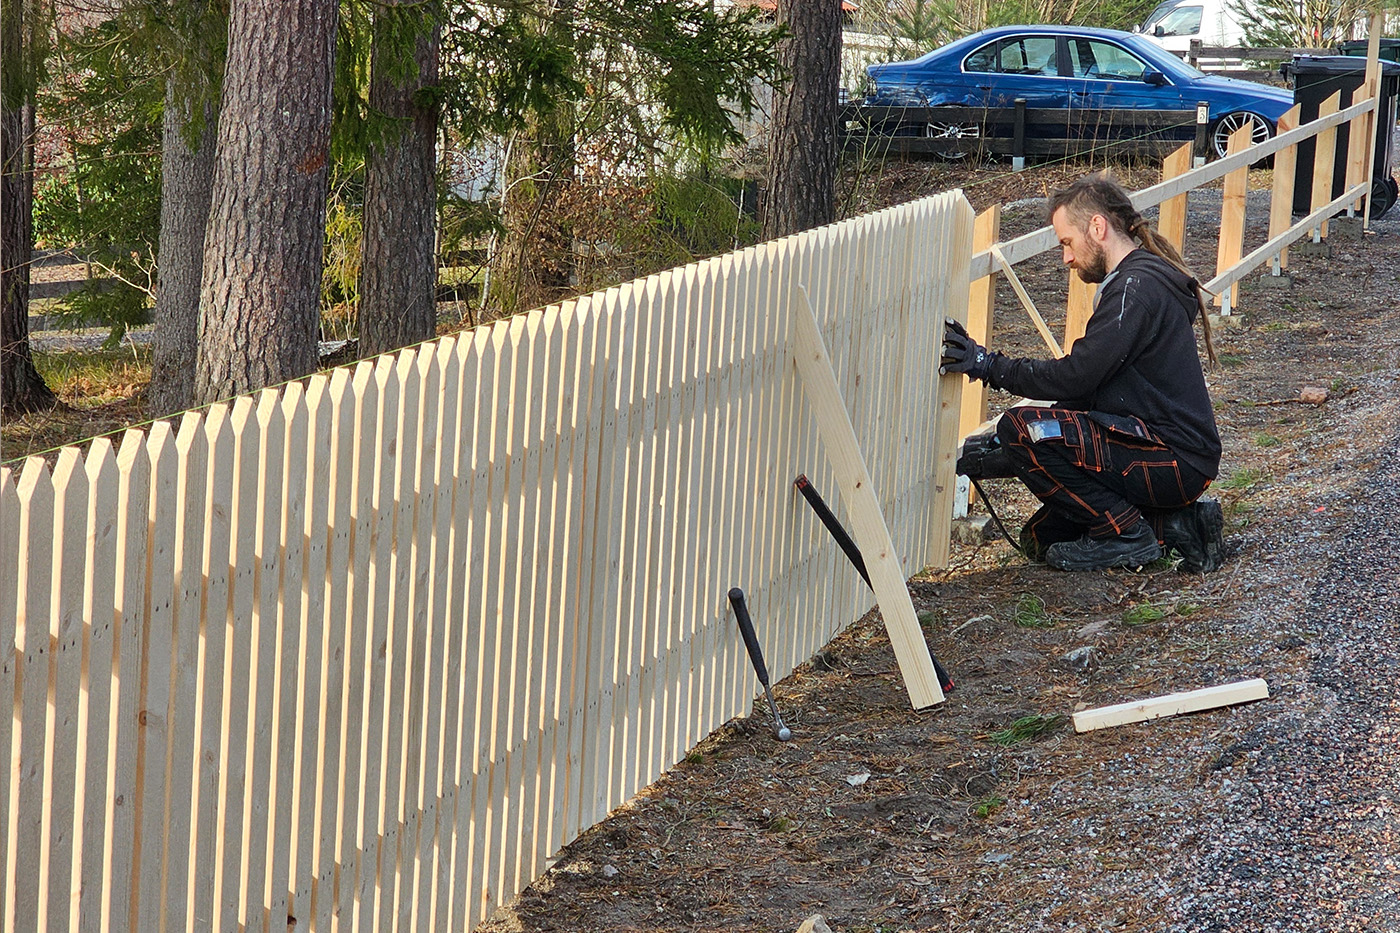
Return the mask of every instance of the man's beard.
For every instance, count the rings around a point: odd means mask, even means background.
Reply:
[[[1097,284],[1103,282],[1109,272],[1104,251],[1095,246],[1091,255],[1076,263],[1076,271],[1083,282],[1090,284]]]

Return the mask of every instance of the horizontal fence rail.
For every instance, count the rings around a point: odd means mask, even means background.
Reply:
[[[53,467],[35,456],[0,478],[0,688],[15,713],[0,719],[0,926],[5,930],[469,930],[543,871],[546,858],[659,775],[718,725],[750,709],[756,687],[724,595],[742,586],[775,678],[785,675],[873,605],[869,591],[791,487],[797,473],[836,489],[788,344],[793,284],[807,288],[906,575],[947,554],[933,532],[953,493],[935,481],[958,411],[939,396],[936,340],[943,317],[966,309],[972,212],[954,192],[742,251],[257,394],[59,454]]]

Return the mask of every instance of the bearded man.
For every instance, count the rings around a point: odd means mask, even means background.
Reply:
[[[1218,568],[1223,558],[1223,517],[1217,501],[1201,497],[1218,473],[1221,445],[1192,327],[1199,313],[1211,362],[1215,361],[1203,292],[1173,247],[1136,211],[1127,192],[1103,173],[1080,179],[1051,197],[1048,211],[1067,264],[1086,282],[1100,284],[1085,333],[1062,359],[1013,359],[981,347],[954,321],[945,330],[941,372],[959,372],[1023,397],[1060,400],[1049,407],[1016,407],[1002,414],[996,429],[1001,451],[988,459],[981,475],[1016,475],[1043,504],[1021,530],[1021,548],[1029,559],[1070,571],[1142,566],[1175,549],[1185,570],[1204,573]]]

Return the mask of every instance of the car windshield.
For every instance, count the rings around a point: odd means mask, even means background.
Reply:
[[[1141,27],[1141,31],[1151,33],[1153,29],[1162,19],[1166,15],[1180,4],[1182,0],[1165,0],[1165,2],[1159,4],[1143,22]]]
[[[1157,23],[1153,27],[1152,31],[1154,35],[1159,27],[1163,37],[1197,35],[1200,31],[1203,15],[1203,7],[1194,5],[1176,7],[1170,11]]]

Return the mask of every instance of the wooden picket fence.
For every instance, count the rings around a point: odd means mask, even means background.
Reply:
[[[731,586],[744,587],[774,676],[781,678],[874,604],[868,591],[791,487],[806,472],[843,512],[788,345],[792,285],[807,287],[906,574],[946,559],[951,490],[934,476],[949,457],[957,401],[940,397],[935,354],[944,314],[966,314],[972,211],[954,192],[725,256],[160,423],[4,470],[0,480],[0,642],[0,695],[13,699],[13,717],[0,717],[0,916],[4,930],[469,930],[543,871],[547,858],[659,775],[718,725],[750,709],[757,688],[724,597]]]

